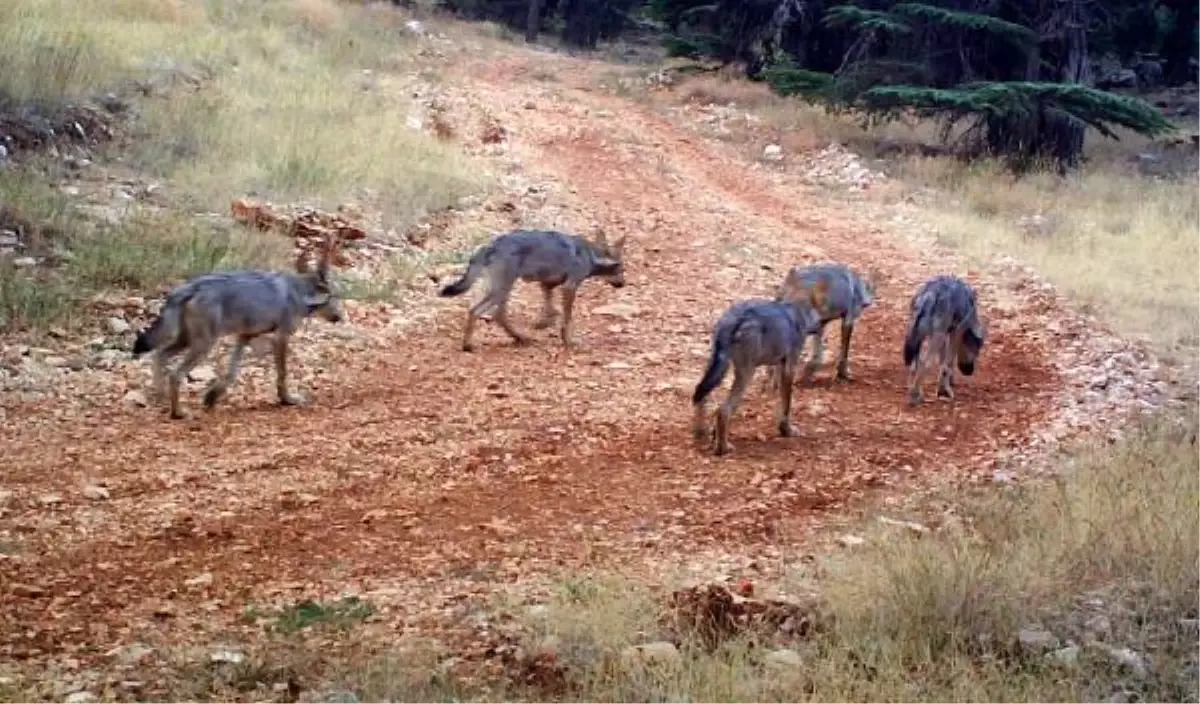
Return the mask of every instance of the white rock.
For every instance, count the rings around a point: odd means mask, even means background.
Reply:
[[[129,405],[140,407],[145,407],[149,404],[145,394],[138,390],[130,390],[123,396],[123,402]]]
[[[213,583],[214,579],[213,575],[209,572],[205,572],[188,579],[185,581],[185,585],[190,586],[205,586]]]
[[[769,667],[781,670],[796,669],[802,666],[803,660],[799,653],[794,650],[788,649],[778,649],[767,653],[764,659],[764,664]]]
[[[105,654],[109,657],[115,658],[121,663],[127,665],[133,665],[137,664],[153,653],[153,649],[139,643],[132,644],[112,649]]]
[[[1044,658],[1066,665],[1076,665],[1080,652],[1079,646],[1068,646],[1045,654]]]
[[[1131,649],[1100,645],[1099,649],[1107,654],[1112,661],[1127,668],[1136,676],[1143,679],[1149,675],[1149,663],[1143,655]]]
[[[866,539],[852,534],[848,534],[837,537],[836,542],[843,547],[850,548],[862,545],[866,543]]]
[[[188,375],[188,379],[193,382],[203,383],[213,381],[216,377],[216,372],[209,366],[199,366],[191,371]]]
[[[780,161],[783,157],[782,146],[775,144],[768,144],[763,151],[763,158],[772,161]]]
[[[671,643],[662,641],[635,646],[631,646],[622,651],[623,659],[659,664],[674,664],[681,661],[681,656],[676,647]]]
[[[79,691],[68,694],[64,701],[68,704],[84,704],[97,701],[97,696],[88,691],[84,690],[85,691]]]
[[[1039,627],[1027,627],[1020,630],[1018,637],[1018,643],[1024,650],[1035,652],[1044,652],[1058,647],[1059,641],[1057,637],[1052,633]]]
[[[13,266],[20,268],[26,268],[36,266],[37,262],[33,257],[19,257],[12,260]]]
[[[105,500],[109,498],[110,494],[107,488],[96,485],[88,485],[83,488],[82,492],[85,497],[91,500]]]
[[[219,648],[210,654],[210,661],[214,663],[241,664],[246,658],[245,654],[237,650],[226,648]]]
[[[113,334],[123,334],[129,331],[132,328],[128,322],[121,318],[113,316],[108,319],[107,323],[109,331]]]

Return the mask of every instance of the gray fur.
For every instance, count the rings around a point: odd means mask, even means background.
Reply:
[[[960,278],[948,275],[939,275],[923,283],[912,298],[903,351],[904,364],[909,367],[908,400],[910,405],[919,405],[923,400],[922,382],[927,364],[922,353],[923,344],[929,339],[926,351],[932,351],[938,358],[939,374],[938,397],[954,398],[953,361],[964,376],[974,374],[975,364],[986,339],[986,329],[979,317],[977,295],[973,288]]]
[[[825,329],[834,320],[841,320],[841,348],[837,365],[836,380],[850,381],[848,362],[850,341],[856,323],[865,310],[875,302],[875,274],[863,279],[844,264],[836,263],[823,263],[802,267],[795,267],[790,270],[778,290],[775,300],[786,301],[804,300],[815,309],[820,318],[820,328],[815,337],[812,355],[803,372],[802,381],[808,384],[823,360]]]
[[[572,346],[571,323],[576,292],[583,281],[592,277],[601,278],[617,288],[624,286],[623,250],[625,242],[624,236],[610,246],[602,235],[594,242],[580,236],[545,230],[515,230],[496,237],[473,254],[462,277],[441,289],[439,295],[446,297],[460,295],[470,289],[479,276],[486,273],[489,280],[489,291],[483,299],[470,308],[462,338],[462,350],[473,351],[472,337],[475,321],[491,308],[496,308],[495,319],[517,344],[528,343],[528,337],[514,328],[508,319],[507,306],[512,289],[518,279],[540,283],[544,297],[543,311],[533,328],[542,329],[552,326],[560,315],[551,301],[554,290],[561,287],[563,303],[561,336],[564,346]]]
[[[139,334],[133,348],[134,358],[153,351],[154,390],[161,398],[165,375],[171,418],[184,418],[179,401],[180,384],[188,373],[208,355],[221,337],[234,334],[236,339],[224,374],[213,382],[204,394],[204,405],[212,408],[236,381],[244,349],[255,337],[272,335],[278,399],[282,405],[290,405],[303,402],[286,389],[286,367],[289,338],[308,317],[315,314],[335,324],[345,318],[341,302],[330,290],[327,277],[328,250],[316,272],[309,272],[302,258],[295,273],[259,270],[216,272],[193,277],[169,293],[158,317],[151,326]],[[166,375],[165,366],[170,359],[186,350],[185,356],[175,370]]]
[[[796,365],[806,339],[819,330],[819,317],[815,311],[801,302],[789,303],[759,299],[753,299],[733,304],[717,321],[712,334],[712,350],[707,368],[693,395],[693,433],[698,441],[703,441],[707,434],[705,427],[707,397],[722,381],[730,365],[734,367],[735,376],[730,393],[718,410],[715,432],[715,454],[727,454],[732,448],[728,441],[729,420],[740,404],[757,368],[761,366],[774,366],[779,385],[780,403],[777,419],[777,426],[781,436],[790,437],[796,432],[790,421],[791,399]]]

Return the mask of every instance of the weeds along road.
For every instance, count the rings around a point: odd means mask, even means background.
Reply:
[[[311,323],[297,343],[291,382],[313,396],[308,408],[276,408],[268,382],[239,384],[216,413],[201,413],[195,384],[185,398],[194,419],[169,423],[161,409],[129,409],[111,392],[89,391],[85,380],[69,393],[87,398],[71,407],[53,399],[10,405],[0,439],[4,450],[0,611],[0,654],[31,659],[68,652],[86,660],[133,639],[210,637],[234,628],[247,604],[286,596],[313,597],[349,588],[370,593],[400,622],[422,618],[465,592],[501,591],[529,576],[573,568],[641,568],[800,543],[819,516],[873,490],[896,491],[933,475],[989,470],[995,451],[1019,446],[1050,411],[1058,382],[1044,346],[1003,310],[989,314],[992,333],[978,374],[961,386],[958,401],[905,409],[900,346],[908,299],[917,284],[939,270],[820,199],[819,193],[740,159],[729,146],[686,131],[639,103],[594,90],[598,64],[537,53],[538,68],[557,61],[555,84],[533,81],[533,53],[456,67],[463,110],[487,109],[508,131],[508,155],[530,180],[554,185],[544,212],[529,217],[629,234],[627,287],[618,291],[596,282],[585,283],[576,306],[577,351],[563,352],[553,331],[538,332],[531,347],[515,348],[491,325],[480,327],[474,355],[457,350],[467,300],[426,300],[433,313],[383,345],[357,352]],[[756,383],[732,426],[733,455],[719,460],[695,449],[688,433],[690,393],[704,366],[712,321],[734,299],[771,294],[788,266],[827,258],[884,271],[878,302],[862,319],[852,346],[851,384],[833,385],[831,363],[794,398],[798,437],[777,438],[770,419],[775,401]],[[526,285],[517,293],[514,320],[528,330],[540,293]],[[142,379],[144,370],[128,364],[122,373]],[[834,326],[827,361],[837,347]]]

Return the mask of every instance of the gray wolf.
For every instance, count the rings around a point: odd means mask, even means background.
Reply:
[[[724,312],[714,327],[710,359],[701,380],[695,388],[693,396],[693,434],[697,441],[705,440],[706,398],[723,380],[732,363],[735,375],[730,393],[717,412],[715,435],[715,454],[722,455],[731,451],[728,435],[730,418],[740,404],[757,368],[770,365],[778,378],[780,402],[777,418],[778,432],[785,437],[792,437],[796,431],[790,420],[792,390],[797,362],[806,338],[819,330],[819,316],[812,308],[802,303],[787,303],[762,299],[752,299],[736,303]]]
[[[911,406],[919,405],[925,399],[921,386],[927,364],[922,358],[922,344],[929,340],[925,351],[934,353],[938,358],[939,374],[938,397],[954,398],[952,360],[964,376],[972,376],[985,341],[986,329],[978,314],[977,295],[973,288],[960,278],[948,275],[938,275],[921,285],[910,301],[910,312],[903,348],[904,363],[909,368],[908,401]]]
[[[185,357],[167,377],[170,417],[176,419],[185,417],[180,407],[179,396],[181,382],[192,369],[207,356],[221,337],[232,334],[236,339],[226,369],[207,389],[203,401],[205,408],[213,407],[235,382],[245,347],[260,336],[272,335],[278,399],[282,405],[299,405],[304,401],[288,391],[286,381],[289,338],[305,319],[315,314],[334,324],[345,318],[341,301],[331,290],[327,274],[333,245],[328,239],[316,270],[310,270],[305,253],[296,261],[296,273],[259,270],[215,272],[194,277],[169,292],[157,320],[137,335],[132,351],[134,359],[153,351],[155,393],[162,397],[166,362],[184,351]]]
[[[803,372],[802,382],[808,383],[823,360],[825,330],[833,320],[841,320],[841,350],[836,369],[836,381],[851,381],[848,361],[851,336],[859,317],[875,302],[878,274],[872,270],[864,279],[841,263],[826,263],[791,268],[776,293],[776,300],[785,302],[804,301],[815,310],[820,320],[820,329],[816,335],[813,353]]]
[[[600,278],[616,288],[625,286],[623,258],[625,236],[610,245],[602,232],[595,241],[556,231],[518,229],[499,235],[475,251],[460,279],[443,287],[438,294],[443,297],[458,296],[468,291],[481,274],[487,273],[489,290],[485,297],[469,309],[462,339],[462,350],[473,351],[472,335],[476,320],[491,308],[495,308],[495,319],[517,345],[528,344],[529,338],[512,326],[507,314],[508,298],[517,279],[540,284],[544,298],[543,309],[533,328],[542,329],[552,326],[560,316],[552,301],[554,290],[561,287],[563,309],[560,333],[564,347],[573,345],[571,325],[576,293],[583,281],[591,277]]]

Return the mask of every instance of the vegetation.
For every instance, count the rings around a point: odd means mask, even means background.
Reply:
[[[54,223],[54,242],[36,242],[34,255],[48,254],[53,245],[74,255],[55,272],[7,269],[0,300],[0,329],[30,329],[71,323],[79,301],[106,287],[149,290],[209,268],[278,265],[289,248],[279,238],[199,224],[194,213],[227,212],[231,200],[248,194],[333,208],[346,201],[369,205],[383,214],[385,225],[401,229],[487,185],[458,150],[406,125],[405,116],[419,109],[399,83],[381,84],[369,71],[395,71],[413,65],[412,46],[399,15],[386,6],[345,6],[332,0],[274,0],[264,3],[198,3],[181,0],[104,0],[85,17],[70,0],[16,0],[0,7],[0,105],[50,116],[72,105],[114,93],[134,119],[122,123],[117,155],[122,163],[161,184],[155,203],[135,203],[96,217],[28,173],[0,172],[0,196],[22,222]],[[58,167],[52,178],[69,177]]]
[[[663,43],[670,55],[745,63],[749,76],[764,79],[781,92],[827,103],[832,110],[862,112],[869,122],[896,119],[909,112],[943,120],[943,139],[953,138],[965,157],[1000,156],[1018,173],[1051,164],[1061,171],[1077,167],[1089,126],[1107,138],[1116,138],[1115,125],[1152,137],[1174,129],[1156,109],[1136,98],[1111,95],[1096,88],[1096,67],[1102,55],[1114,54],[1127,62],[1146,53],[1163,58],[1136,63],[1139,86],[1165,79],[1177,84],[1193,78],[1197,50],[1195,8],[1158,0],[1109,0],[1099,3],[1041,3],[1030,0],[1007,0],[983,8],[954,0],[934,4],[890,1],[861,4],[839,2],[798,3],[794,0],[743,2],[735,0],[651,0],[639,8],[667,28]],[[524,21],[529,41],[550,17],[559,17],[565,42],[586,48],[633,25],[638,6],[629,0],[594,0],[559,3],[550,0],[447,0],[448,6],[470,17],[496,19],[518,27]],[[965,122],[966,128],[954,136],[955,128]]]
[[[552,649],[564,669],[559,689],[508,680],[456,680],[433,651],[410,646],[338,661],[304,639],[317,632],[363,628],[375,606],[355,598],[246,614],[270,629],[275,646],[236,670],[237,683],[181,670],[181,698],[218,697],[234,687],[319,680],[358,699],[703,700],[984,699],[1197,699],[1198,505],[1197,418],[1193,412],[1142,421],[1116,443],[1093,441],[1063,453],[1052,481],[935,498],[909,506],[915,518],[949,504],[960,519],[919,537],[870,522],[858,527],[867,544],[826,556],[787,586],[820,592],[825,629],[790,644],[799,660],[781,669],[758,643],[734,637],[712,653],[685,641],[680,660],[648,665],[620,658],[623,648],[659,638],[660,593],[628,580],[571,576],[543,612],[518,616],[524,650]],[[103,155],[163,182],[165,200],[139,198],[119,212],[98,211],[48,183],[64,175],[44,163],[0,172],[0,215],[48,265],[29,268],[0,257],[0,330],[23,332],[79,322],[83,300],[103,290],[150,292],[213,267],[282,265],[291,250],[286,239],[210,224],[195,213],[227,208],[230,197],[248,193],[334,205],[345,199],[369,200],[400,227],[485,185],[458,153],[403,124],[410,104],[398,78],[419,66],[391,10],[317,0],[271,0],[256,5],[175,0],[105,0],[83,20],[70,0],[16,0],[0,7],[0,109],[34,106],[48,113],[137,80],[149,95],[136,98],[131,138]],[[952,5],[874,3],[869,7],[816,3],[823,25],[785,3],[651,1],[644,10],[667,25],[672,53],[745,61],[781,94],[798,94],[873,114],[873,134],[901,135],[898,114],[941,119],[940,134],[961,139],[970,153],[1011,158],[1022,170],[1047,157],[1075,166],[1082,152],[1094,160],[1069,179],[1042,172],[1015,181],[992,159],[966,163],[920,156],[893,160],[897,188],[884,196],[914,204],[944,242],[985,263],[1007,254],[1029,263],[1125,334],[1143,336],[1176,361],[1194,363],[1200,314],[1196,227],[1200,212],[1195,179],[1152,180],[1115,168],[1116,160],[1078,138],[1085,126],[1102,134],[1161,133],[1166,121],[1141,101],[1089,88],[1084,68],[1092,49],[1163,52],[1166,81],[1178,81],[1195,50],[1195,3],[1109,3],[1108,23],[1090,28],[1085,49],[1045,30],[1055,18],[1010,0],[986,16]],[[528,2],[446,2],[463,15],[559,32],[567,42],[588,47],[639,22],[637,3],[594,0]],[[797,139],[854,141],[845,121],[740,80],[702,78],[684,85],[684,96],[756,110],[774,128]],[[1074,656],[1033,654],[1015,645],[1021,628],[1045,628],[1063,642],[1098,640],[1145,654],[1147,673],[1118,663],[1102,646],[1082,647]],[[368,298],[386,298],[416,274],[412,258],[388,261],[379,280],[345,282]],[[1,678],[0,700],[29,698]],[[463,257],[461,252],[429,256],[420,266]],[[363,90],[361,68],[380,70]]]
[[[649,590],[619,581],[567,582],[544,614],[527,620],[527,648],[534,650],[551,639],[567,668],[568,698],[583,701],[828,701],[1015,700],[1102,701],[1121,693],[1155,701],[1182,701],[1196,698],[1195,620],[1198,589],[1196,506],[1200,498],[1194,417],[1187,423],[1156,421],[1135,430],[1121,444],[1086,447],[1059,469],[1063,473],[1053,484],[954,498],[963,519],[934,534],[917,534],[878,524],[864,533],[869,541],[849,555],[828,555],[810,573],[795,575],[792,594],[816,587],[825,598],[824,629],[793,646],[800,656],[794,664],[780,667],[749,639],[733,639],[713,653],[686,643],[679,662],[645,665],[622,663],[614,656],[624,648],[655,639],[661,604]],[[1037,626],[1057,635],[1061,647],[1088,640],[1086,622],[1106,641],[1153,654],[1152,675],[1133,678],[1099,648],[1082,648],[1077,660],[1026,652],[1016,644],[1020,629]],[[401,690],[364,691],[372,699],[405,696]]]

